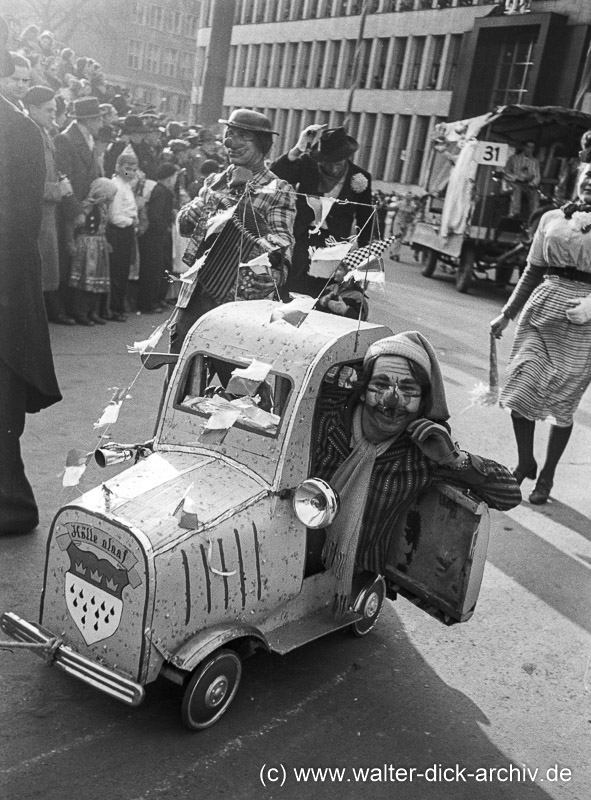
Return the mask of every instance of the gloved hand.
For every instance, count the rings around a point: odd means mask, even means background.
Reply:
[[[198,224],[204,212],[205,207],[203,202],[199,199],[195,198],[188,204],[183,206],[180,211],[179,218],[179,223],[189,228],[189,230]]]
[[[295,147],[302,152],[307,152],[315,143],[321,134],[328,126],[325,124],[312,124],[303,129],[299,136],[298,140]]]
[[[578,324],[583,324],[589,322],[591,319],[591,294],[583,298],[578,298],[567,301],[567,303],[570,307],[566,312],[566,316],[571,323]]]
[[[443,426],[430,420],[422,418],[411,422],[407,429],[411,435],[411,439],[430,460],[438,464],[448,466],[453,464],[460,457],[461,452],[453,441],[447,429]]]
[[[495,338],[500,339],[502,336],[503,332],[506,328],[511,320],[507,317],[501,314],[491,321],[490,326],[491,331]]]

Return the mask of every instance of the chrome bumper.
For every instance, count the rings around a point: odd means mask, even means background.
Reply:
[[[17,642],[21,642],[42,646],[33,648],[35,653],[44,657],[53,665],[85,683],[122,702],[132,706],[140,705],[144,697],[144,690],[141,685],[90,659],[79,654],[63,643],[48,630],[37,624],[28,622],[12,612],[5,612],[0,618],[0,629]]]

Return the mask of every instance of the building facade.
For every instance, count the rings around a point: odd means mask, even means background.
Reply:
[[[192,101],[194,119],[210,123],[214,114],[210,108],[203,118],[205,83],[212,56],[226,61],[225,84],[219,115],[225,117],[234,107],[252,107],[269,115],[280,134],[274,152],[281,153],[294,144],[301,129],[314,121],[333,127],[344,124],[361,145],[355,160],[387,188],[421,185],[428,168],[428,145],[434,125],[443,120],[474,116],[506,103],[572,106],[581,84],[590,39],[591,2],[584,0],[358,0],[207,0],[201,3],[201,22],[197,37],[197,66]],[[218,14],[232,15],[229,44],[219,47],[211,8],[218,4]],[[586,93],[583,107],[591,105]]]

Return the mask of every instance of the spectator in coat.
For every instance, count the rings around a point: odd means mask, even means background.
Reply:
[[[147,229],[138,239],[140,258],[139,290],[138,303],[139,310],[145,313],[159,313],[163,311],[167,287],[165,280],[165,272],[170,266],[172,258],[172,239],[170,233],[174,215],[174,190],[178,173],[177,167],[169,162],[158,166],[156,186],[152,190],[146,207],[148,223]]]
[[[55,118],[56,105],[54,93],[49,87],[43,86],[30,87],[25,96],[24,101],[30,116],[41,132],[43,140],[46,171],[41,229],[39,236],[39,244],[42,268],[42,285],[48,318],[52,322],[64,325],[74,325],[76,321],[66,315],[58,292],[60,281],[58,237],[58,207],[62,199],[71,192],[71,185],[67,179],[61,180],[55,163],[55,146],[50,134]]]
[[[41,224],[45,174],[45,164],[42,135],[35,123],[0,96],[0,287],[0,473],[0,534],[22,534],[34,530],[39,520],[38,509],[31,486],[26,476],[20,448],[20,438],[23,433],[27,413],[37,412],[59,401],[61,397],[54,369],[46,315],[43,302],[40,259],[37,239]],[[10,76],[15,67],[7,50],[9,30],[5,21],[0,16],[0,81]]]
[[[311,125],[303,130],[295,146],[271,164],[270,168],[273,173],[292,184],[298,193],[296,222],[294,228],[295,242],[291,272],[288,284],[288,289],[317,295],[322,289],[325,281],[311,277],[308,273],[310,263],[309,248],[323,246],[329,236],[341,241],[357,234],[359,247],[368,244],[372,235],[370,219],[372,211],[371,175],[349,159],[358,148],[358,142],[342,127],[326,130],[321,125]],[[346,202],[333,205],[318,233],[310,233],[316,215],[303,195],[313,195],[319,197],[331,197]]]
[[[95,97],[76,99],[70,116],[74,118],[65,130],[54,138],[57,170],[68,178],[72,187],[72,194],[64,198],[60,205],[60,244],[61,272],[60,279],[62,296],[66,301],[66,289],[69,279],[71,255],[67,248],[67,242],[73,240],[73,232],[76,222],[84,224],[84,202],[88,196],[92,182],[103,175],[95,142],[102,124],[99,103]],[[71,317],[84,319],[86,310],[71,307]]]
[[[118,156],[130,145],[136,156],[140,169],[148,179],[155,180],[155,174],[157,167],[157,158],[149,146],[145,142],[146,129],[141,118],[135,115],[129,115],[123,119],[120,138],[113,143],[107,150],[104,161],[105,176],[110,177],[115,173],[115,167]]]
[[[9,56],[13,66],[11,74],[0,78],[0,94],[7,100],[12,103],[21,111],[25,112],[25,108],[22,101],[30,85],[31,75],[31,65],[29,60],[23,56],[17,53],[10,53]]]

